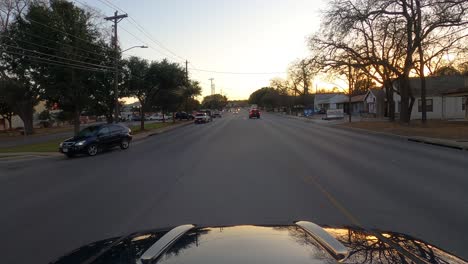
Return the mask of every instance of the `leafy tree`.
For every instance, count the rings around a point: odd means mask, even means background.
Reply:
[[[50,120],[51,118],[50,112],[47,110],[45,110],[40,113],[39,114],[38,119],[41,120]]]
[[[224,108],[227,104],[228,102],[227,97],[220,94],[215,94],[213,95],[212,95],[204,97],[202,104],[202,108],[209,109],[213,109],[220,110]]]
[[[185,71],[177,64],[171,63],[166,60],[159,62],[154,61],[150,64],[145,60],[135,57],[131,57],[126,64],[127,71],[126,86],[128,95],[137,97],[141,105],[141,129],[144,130],[144,112],[148,109],[155,107],[160,109],[164,112],[169,111],[174,111],[183,99],[183,91],[186,80]]]
[[[13,110],[10,105],[6,101],[1,98],[0,99],[0,116],[6,120],[8,121],[8,126],[9,130],[12,130],[12,118],[14,114]]]

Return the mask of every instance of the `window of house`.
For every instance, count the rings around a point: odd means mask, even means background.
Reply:
[[[397,108],[397,112],[400,113],[401,111],[401,101],[398,101]]]
[[[426,111],[429,112],[433,112],[433,99],[426,99]],[[422,101],[420,98],[418,101],[418,112],[422,112]]]
[[[464,97],[462,100],[462,111],[465,111],[466,109],[466,100]]]

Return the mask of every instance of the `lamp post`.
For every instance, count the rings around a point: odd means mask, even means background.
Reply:
[[[119,103],[118,98],[119,100],[118,85],[118,61],[116,57],[115,66],[115,80],[114,98],[115,96],[114,122],[118,123],[120,121],[119,118],[120,113],[119,110]],[[147,48],[149,47],[144,45],[141,45],[137,46],[133,46],[120,52],[121,55],[122,53],[135,48]]]

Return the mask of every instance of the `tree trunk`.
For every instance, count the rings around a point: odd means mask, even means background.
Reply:
[[[17,108],[17,113],[20,117],[22,120],[24,124],[24,130],[25,135],[30,135],[34,133],[33,120],[33,113],[34,111],[32,102],[29,100],[25,100],[27,101],[22,101],[16,104]]]
[[[400,91],[401,101],[400,122],[404,124],[409,124],[410,120],[409,105],[409,77],[407,76],[403,76],[400,80]]]
[[[145,122],[144,115],[143,104],[141,104],[140,111],[140,131],[144,131],[145,127]]]
[[[80,121],[81,111],[77,108],[79,107],[75,107],[74,114],[74,135],[77,136],[80,130]]]
[[[393,87],[391,81],[385,81],[384,85],[386,94],[387,106],[387,110],[390,123],[395,121],[395,103],[393,97]]]
[[[8,130],[11,130],[9,131],[13,130],[12,123],[12,115],[8,115],[6,118],[6,119],[8,122],[9,126]]]
[[[422,114],[421,119],[423,124],[425,124],[427,119],[427,111],[426,92],[426,80],[424,72],[423,53],[422,47],[420,45],[418,48],[420,59],[420,66],[419,70],[420,72],[421,92],[421,110]]]

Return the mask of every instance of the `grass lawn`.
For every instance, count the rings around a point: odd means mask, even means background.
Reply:
[[[35,136],[47,134],[59,133],[64,132],[73,131],[73,126],[67,125],[64,126],[47,128],[35,128],[34,130],[34,134],[29,136],[35,137],[33,136]],[[0,138],[23,137],[25,136],[20,133],[20,132],[15,130],[11,131],[6,130],[8,131],[1,131],[0,134]]]
[[[343,126],[365,129],[375,131],[390,133],[405,136],[416,136],[463,141],[468,141],[468,121],[452,121],[432,120],[428,120],[424,126],[421,121],[417,121],[413,120],[409,126],[402,125],[397,122],[392,123],[383,121],[371,122],[357,122],[341,124]]]
[[[59,144],[66,139],[56,139],[54,140],[53,140],[41,143],[25,145],[12,147],[2,148],[0,148],[0,153],[5,153],[26,152],[58,152]]]
[[[156,123],[146,124],[145,122],[145,130],[143,131],[140,130],[140,125],[130,127],[130,130],[131,128],[133,134],[138,134],[144,132],[153,130],[170,126],[176,124],[178,124],[178,122],[174,123],[171,121],[167,121],[169,122],[161,123]]]

